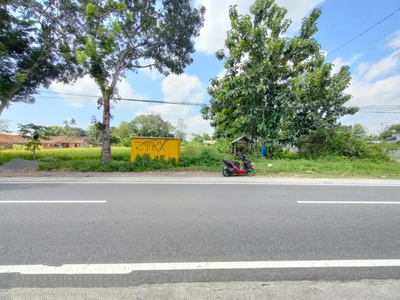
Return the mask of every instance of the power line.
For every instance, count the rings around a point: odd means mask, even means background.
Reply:
[[[378,22],[361,33],[345,43],[334,50],[326,55],[326,57],[336,52],[342,48],[349,44],[374,28],[388,19],[398,12],[400,11],[400,8],[399,8],[393,12]]]
[[[113,100],[121,101],[138,102],[146,103],[165,104],[175,105],[194,106],[210,106],[206,103],[192,102],[162,101],[163,100],[152,100],[129,98],[114,98]],[[360,109],[359,113],[400,113],[400,105],[373,106],[371,105],[369,106],[358,106]],[[100,98],[100,96],[81,94],[68,91],[67,93],[60,94],[60,93],[49,91],[40,91],[45,93],[56,94],[60,96],[68,96],[75,100],[83,100],[86,98]],[[248,105],[232,105],[218,104],[214,104],[213,107],[239,108],[262,108],[262,106]],[[43,96],[40,98],[50,99],[63,100],[63,98],[57,97],[47,96]],[[304,109],[308,108],[311,109],[320,108],[320,105],[315,107],[304,107]]]

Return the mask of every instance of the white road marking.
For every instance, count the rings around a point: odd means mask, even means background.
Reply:
[[[325,183],[324,182],[308,183],[279,182],[257,182],[239,181],[239,180],[235,182],[233,181],[96,181],[83,181],[79,182],[65,181],[55,181],[41,182],[37,181],[5,182],[0,182],[0,185],[23,184],[46,184],[44,185],[53,184],[77,184],[81,185],[88,184],[97,184],[101,185],[108,184],[136,185],[150,184],[179,185],[256,185],[279,186],[346,186],[369,187],[400,187],[400,184],[391,184],[357,183],[333,183],[329,182]]]
[[[102,204],[108,202],[104,200],[96,201],[98,200],[5,200],[7,201],[0,200],[0,204],[23,203],[21,204],[49,204],[47,203],[56,204]]]
[[[380,201],[297,201],[298,204],[383,204],[388,205],[395,204],[400,204],[400,202],[396,202]]]
[[[202,262],[158,263],[139,263],[117,264],[67,264],[59,266],[35,265],[0,265],[0,274],[14,273],[36,275],[72,275],[113,274],[126,274],[138,271],[164,271],[187,270],[217,270],[240,269],[279,269],[302,268],[327,268],[382,267],[400,267],[400,259],[379,259],[375,260],[319,260],[297,261],[256,261],[222,262]]]

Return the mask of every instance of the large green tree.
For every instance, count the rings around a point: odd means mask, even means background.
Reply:
[[[103,108],[102,127],[102,147],[101,162],[109,162],[111,157],[111,150],[110,137],[111,101],[118,99],[117,81],[129,70],[134,72],[142,68],[155,68],[166,76],[171,72],[177,74],[183,73],[185,67],[193,61],[191,54],[195,51],[193,38],[198,36],[204,21],[204,7],[199,10],[192,7],[190,0],[119,0],[73,1],[76,5],[76,10],[81,14],[80,23],[86,23],[82,28],[81,37],[75,40],[78,57],[80,62],[99,87],[101,94],[98,104]]]
[[[136,136],[151,137],[174,137],[175,127],[169,122],[162,119],[160,114],[150,114],[146,115],[142,115],[138,116],[134,119],[132,123],[136,126],[137,130]]]
[[[35,103],[34,95],[39,87],[48,87],[52,81],[57,80],[66,83],[72,81],[82,73],[82,68],[78,67],[74,58],[70,51],[68,40],[69,36],[68,31],[69,27],[64,21],[67,15],[62,8],[61,1],[10,0],[0,2],[0,114],[14,103]],[[58,6],[61,10],[55,10],[52,6]]]
[[[121,122],[115,130],[116,134],[122,139],[128,139],[133,136],[136,135],[137,135],[138,130],[137,126],[134,121],[133,119],[132,121],[128,122],[125,121]]]
[[[252,138],[257,138],[272,150],[278,145],[280,138],[293,140],[312,130],[334,126],[339,118],[347,114],[355,113],[357,109],[343,106],[351,97],[343,92],[349,84],[351,79],[348,66],[344,66],[337,74],[332,74],[332,65],[327,63],[318,43],[313,36],[317,31],[317,21],[321,13],[319,9],[313,10],[309,17],[304,19],[298,35],[290,38],[285,34],[292,22],[286,18],[286,9],[278,6],[273,0],[256,0],[250,9],[250,15],[239,15],[235,6],[230,7],[229,15],[232,29],[228,31],[224,49],[216,53],[218,59],[225,60],[226,74],[221,78],[212,79],[208,91],[211,97],[210,106],[202,109],[204,118],[212,120],[216,137],[226,137],[245,134]]]

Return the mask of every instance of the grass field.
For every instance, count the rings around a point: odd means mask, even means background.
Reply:
[[[94,159],[92,160],[100,159],[101,152],[101,148],[72,148],[68,149],[64,148],[65,149],[46,149],[38,151],[36,157],[38,161],[45,158],[51,158],[58,159],[64,161],[77,160],[81,161],[83,160]],[[25,159],[29,160],[33,159],[32,156],[32,152],[24,150],[0,150],[0,162],[7,162],[12,159],[17,158]],[[130,161],[130,147],[112,147],[112,159],[119,161]]]
[[[104,165],[100,164],[101,148],[60,149],[42,150],[37,152],[37,159],[40,165],[39,170],[63,170],[87,172],[92,171],[140,171],[159,170],[182,171],[202,171],[221,172],[221,158],[233,158],[217,152],[215,148],[207,146],[196,146],[192,147],[182,147],[180,163],[176,166],[173,162],[153,161],[146,159],[138,160],[130,164],[130,147],[112,147],[112,163]],[[375,162],[368,160],[352,160],[336,157],[313,160],[299,159],[285,159],[269,160],[262,158],[251,157],[256,174],[268,176],[317,177],[375,178],[393,178],[400,179],[400,164],[393,161]],[[32,153],[24,150],[5,150],[0,152],[0,163],[4,163],[14,158],[32,159]],[[268,167],[269,163],[273,165]]]

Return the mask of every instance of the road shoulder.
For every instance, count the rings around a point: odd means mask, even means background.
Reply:
[[[254,184],[277,185],[309,185],[332,186],[400,186],[400,180],[366,179],[343,179],[321,178],[288,178],[284,177],[280,178],[258,177],[233,177],[225,178],[219,175],[209,174],[186,173],[179,176],[174,176],[168,173],[147,173],[133,174],[129,176],[119,176],[113,173],[104,173],[100,176],[92,176],[88,174],[85,176],[76,176],[68,173],[58,176],[41,176],[37,177],[29,176],[18,176],[4,177],[0,176],[0,184],[25,183],[60,183],[93,184],[97,183],[112,184],[125,184],[130,183],[135,184],[144,183],[175,184]]]
[[[155,300],[160,299],[272,299],[278,300],[283,299],[311,300],[316,299],[340,300],[344,299],[361,300],[397,299],[400,294],[400,280],[365,280],[355,282],[313,282],[309,281],[287,282],[233,282],[211,283],[185,283],[163,284],[145,285],[127,288],[48,288],[44,289],[32,288],[15,288],[8,290],[0,290],[0,300],[12,300],[33,299],[37,300],[46,299],[58,300],[81,299],[151,299]]]

